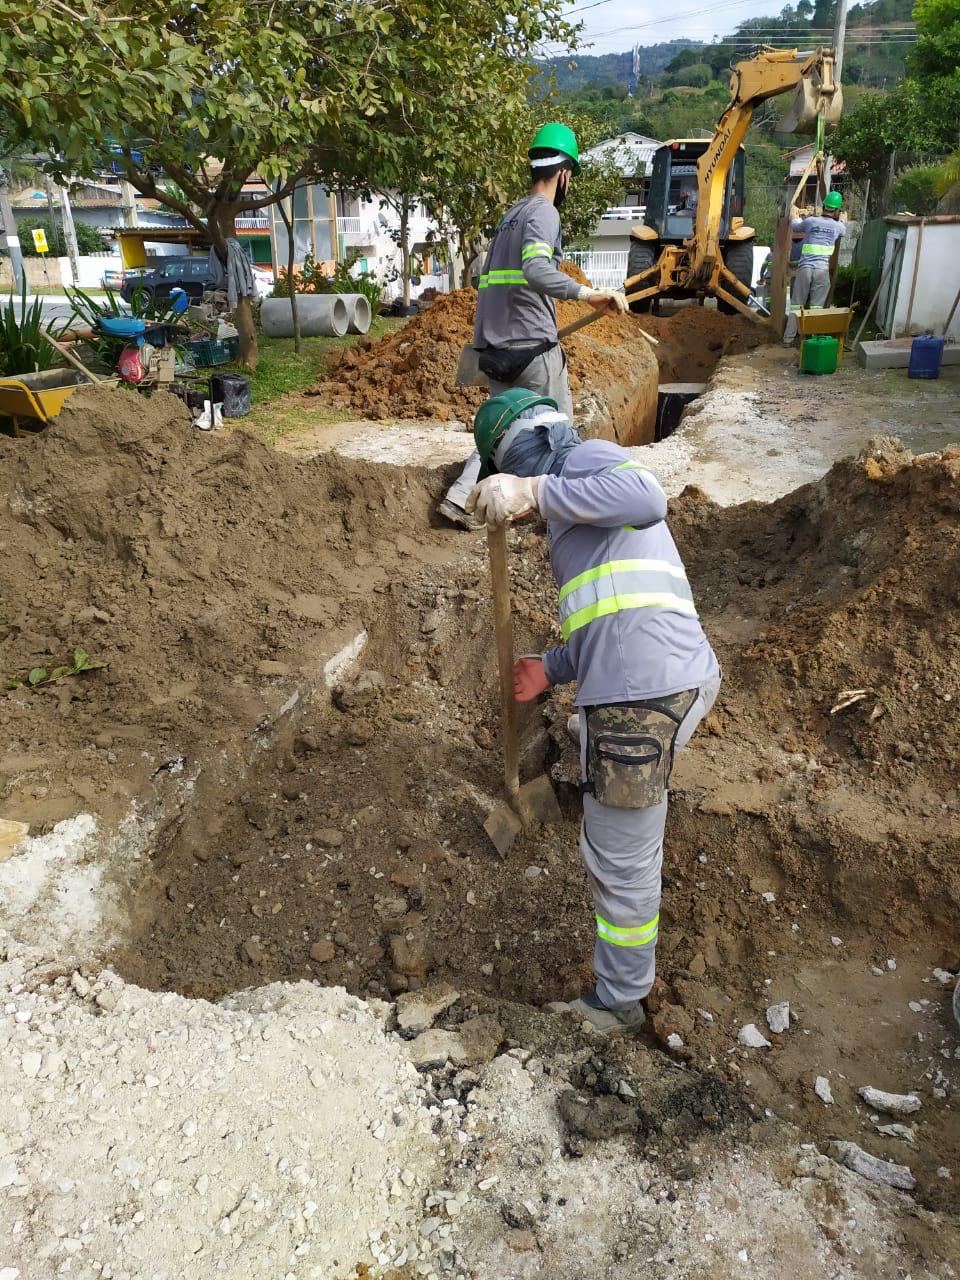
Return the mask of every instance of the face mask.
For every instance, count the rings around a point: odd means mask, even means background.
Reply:
[[[563,204],[566,198],[569,185],[569,180],[568,171],[564,171],[558,184],[556,190],[553,203],[555,208],[559,209]]]

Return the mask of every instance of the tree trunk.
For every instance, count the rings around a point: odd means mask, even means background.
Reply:
[[[295,275],[295,244],[293,224],[293,196],[290,196],[291,206],[289,220],[282,199],[278,203],[278,209],[288,237],[287,280],[291,306],[291,313],[295,353],[298,355],[302,354],[302,342],[297,291]]]
[[[233,317],[239,336],[239,361],[244,367],[254,371],[257,366],[259,353],[256,327],[250,298],[240,298]],[[235,215],[233,211],[225,211],[219,220],[211,220],[214,247],[221,262],[225,267],[227,260],[227,241],[235,236]]]
[[[402,291],[402,302],[405,307],[410,306],[410,249],[408,237],[409,227],[410,199],[408,195],[403,195],[401,200],[400,221]]]

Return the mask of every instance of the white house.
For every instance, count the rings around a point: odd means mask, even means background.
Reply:
[[[662,144],[658,141],[635,132],[628,132],[613,138],[607,139],[585,152],[583,159],[614,159],[623,177],[623,194],[621,204],[608,209],[597,225],[592,236],[589,250],[567,254],[582,268],[595,286],[620,288],[625,278],[631,225],[642,220],[654,154]]]

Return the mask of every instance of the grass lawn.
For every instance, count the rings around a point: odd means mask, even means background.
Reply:
[[[299,397],[321,378],[327,357],[358,342],[360,336],[303,338],[301,355],[295,354],[293,338],[273,338],[260,334],[258,338],[259,356],[257,370],[252,374],[238,365],[223,366],[216,372],[235,372],[251,378],[253,409],[246,418],[231,420],[230,424],[251,432],[270,446],[285,434],[320,424],[348,420],[352,415],[349,410],[325,408],[319,398],[306,403]],[[371,338],[376,339],[403,326],[405,320],[392,317],[376,317],[369,332]]]

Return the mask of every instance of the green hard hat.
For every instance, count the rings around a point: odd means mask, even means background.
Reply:
[[[843,202],[841,192],[832,190],[828,192],[823,201],[823,208],[828,209],[840,209]]]
[[[484,479],[498,470],[492,461],[492,455],[498,443],[518,415],[538,405],[546,405],[555,410],[559,407],[555,400],[546,396],[541,396],[525,388],[515,387],[486,400],[477,411],[474,421],[474,434],[475,444],[481,458],[480,480]]]
[[[569,127],[559,122],[552,122],[544,125],[538,130],[531,144],[530,152],[539,149],[549,150],[563,155],[572,161],[574,175],[580,174],[579,149],[575,135]]]

